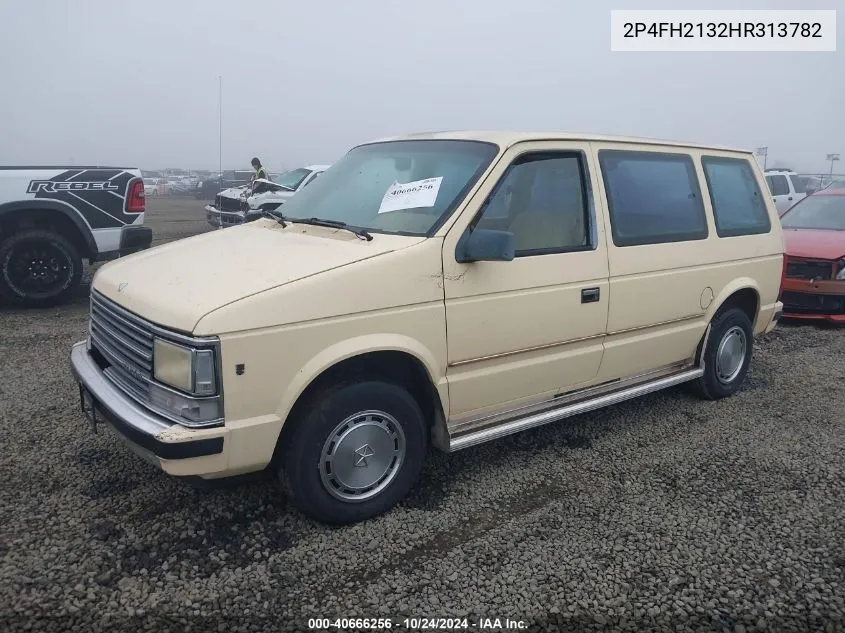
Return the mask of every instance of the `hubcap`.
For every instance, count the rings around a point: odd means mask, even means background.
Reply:
[[[24,242],[11,249],[4,264],[4,275],[8,283],[21,295],[36,296],[48,296],[65,287],[73,275],[73,267],[71,262],[64,251],[49,242]]]
[[[739,326],[734,326],[727,331],[721,341],[716,354],[716,376],[721,383],[728,384],[735,380],[742,368],[746,353],[747,343],[745,332]]]
[[[406,448],[405,437],[401,427],[395,419],[385,412],[371,410],[354,414],[337,425],[323,445],[319,467],[322,482],[327,491],[336,498],[348,502],[360,502],[374,497],[390,484],[398,473],[404,460]]]

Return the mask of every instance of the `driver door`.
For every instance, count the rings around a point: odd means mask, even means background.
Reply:
[[[602,222],[597,221],[592,188],[596,173],[587,142],[532,142],[515,145],[506,154],[447,235],[443,247],[444,286],[446,309],[450,423],[461,423],[552,398],[557,393],[587,384],[597,376],[603,353],[608,313],[608,261]],[[463,233],[477,228],[505,230],[514,234],[516,257],[511,261],[456,262],[456,246]]]

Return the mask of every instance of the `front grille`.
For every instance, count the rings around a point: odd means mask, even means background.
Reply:
[[[781,301],[784,303],[784,312],[796,314],[845,314],[845,295],[820,294],[786,291],[782,293]]]
[[[189,348],[204,349],[215,349],[215,355],[219,358],[216,338],[193,338],[153,324],[125,309],[96,291],[92,291],[89,330],[91,351],[106,377],[127,395],[148,409],[174,422],[190,427],[219,426],[222,422],[222,389],[214,395],[196,396],[172,389],[153,378],[153,359],[154,337],[160,337],[184,344]],[[219,376],[219,368],[214,372]]]
[[[829,280],[834,278],[833,263],[828,261],[800,260],[789,258],[787,262],[786,277],[794,279],[815,280]]]
[[[153,361],[153,333],[148,323],[124,310],[98,293],[91,292],[90,332],[91,344],[111,365],[104,370],[104,374],[122,389],[143,403],[150,402],[149,384],[152,379]]]
[[[215,207],[221,211],[241,211],[246,209],[247,205],[244,200],[232,198],[218,194],[215,198]]]

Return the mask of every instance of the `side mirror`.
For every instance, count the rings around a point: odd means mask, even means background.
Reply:
[[[483,229],[475,229],[465,233],[458,242],[456,249],[456,261],[460,263],[468,263],[478,261],[512,261],[515,256],[515,242],[513,232]]]

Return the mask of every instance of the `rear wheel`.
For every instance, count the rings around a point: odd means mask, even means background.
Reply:
[[[728,308],[716,314],[713,320],[706,348],[703,350],[704,374],[692,384],[697,394],[704,398],[713,400],[730,396],[740,389],[744,381],[750,364],[753,346],[753,331],[751,322],[747,314],[739,308]]]
[[[323,392],[304,407],[300,415],[290,421],[294,426],[285,438],[279,475],[287,480],[293,501],[305,513],[322,522],[333,524],[349,524],[381,514],[401,500],[418,478],[427,448],[427,432],[423,415],[415,399],[403,388],[393,384],[374,380],[352,384],[340,385]]]
[[[5,299],[17,302],[30,307],[45,307],[64,301],[79,285],[82,272],[82,260],[77,248],[62,235],[48,230],[33,229],[14,233],[0,243],[0,295]]]

